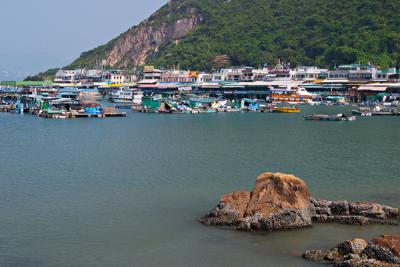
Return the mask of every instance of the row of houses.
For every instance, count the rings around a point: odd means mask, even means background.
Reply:
[[[120,70],[110,70],[106,71],[100,70],[95,70],[77,69],[75,70],[58,70],[55,76],[54,82],[57,84],[66,85],[74,85],[79,83],[83,84],[98,83],[120,84],[134,82],[137,80],[135,75],[128,74],[126,71]]]
[[[314,81],[320,79],[357,81],[398,82],[400,74],[400,69],[394,68],[379,68],[370,64],[348,64],[339,66],[333,70],[324,69],[313,66],[301,66],[292,69],[286,66],[278,65],[272,68],[265,68],[259,69],[248,67],[234,67],[220,70],[210,73],[201,73],[193,71],[170,70],[164,71],[150,67],[145,67],[141,81],[142,80],[149,83],[157,81],[166,83],[171,82],[175,83],[212,82],[242,82],[265,81],[286,81],[290,80],[295,81]]]
[[[351,64],[341,65],[333,70],[324,69],[313,66],[301,66],[294,68],[279,64],[273,67],[259,69],[250,67],[234,67],[223,69],[209,73],[195,71],[177,70],[163,70],[157,69],[151,66],[146,66],[140,75],[133,75],[122,70],[107,70],[109,71],[80,69],[74,70],[60,70],[56,73],[54,82],[57,84],[75,84],[79,83],[83,84],[94,83],[121,84],[136,82],[140,82],[144,84],[165,83],[207,83],[230,82],[280,81],[306,81],[310,82],[322,79],[364,82],[370,81],[383,82],[398,82],[400,75],[400,69],[394,68],[379,68],[370,64]]]

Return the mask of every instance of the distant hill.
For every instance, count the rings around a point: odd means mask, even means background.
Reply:
[[[358,62],[371,63],[383,66],[394,65],[400,57],[400,17],[397,13],[400,9],[400,0],[304,0],[300,1],[292,0],[175,0],[168,3],[146,20],[104,45],[84,53],[67,68],[93,68],[102,63],[110,67],[129,68],[149,63],[158,67],[179,66],[187,69],[208,70],[223,54],[232,65],[243,65],[258,66],[264,63],[275,64],[278,58],[295,65],[308,65],[333,66],[337,64]]]

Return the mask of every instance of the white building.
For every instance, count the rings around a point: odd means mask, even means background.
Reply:
[[[156,69],[152,66],[145,66],[144,68],[143,75],[143,79],[146,80],[154,80],[158,81],[161,80],[161,79],[163,72],[162,70]]]
[[[82,77],[86,76],[85,75],[85,70],[81,69],[76,69],[78,70],[60,70],[56,73],[54,82],[56,83],[63,84],[75,84],[80,82]]]
[[[317,79],[321,76],[326,76],[328,72],[328,69],[321,69],[317,67],[313,66],[300,66],[302,67],[297,67],[292,71],[292,75],[291,75],[293,80],[308,81],[313,81]]]

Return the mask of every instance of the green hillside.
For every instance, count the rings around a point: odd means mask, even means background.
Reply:
[[[210,62],[216,55],[225,54],[230,55],[233,65],[247,65],[256,66],[266,63],[275,63],[278,58],[289,62],[293,65],[302,64],[315,64],[323,66],[332,66],[343,63],[364,62],[370,62],[384,66],[395,64],[400,57],[400,35],[398,31],[400,24],[400,17],[397,12],[400,8],[400,1],[392,0],[355,0],[351,1],[347,0],[332,1],[328,0],[233,0],[229,1],[202,0],[190,2],[206,17],[206,22],[186,36],[177,46],[173,44],[165,48],[151,61],[159,65],[179,64],[183,68],[206,69],[210,67]]]
[[[179,40],[178,44],[172,39],[165,42],[154,52],[148,53],[146,63],[155,65],[160,68],[174,65],[182,68],[204,70],[210,69],[214,58],[219,55],[228,55],[233,65],[259,66],[265,63],[274,64],[280,59],[293,65],[316,65],[330,67],[338,64],[358,62],[365,63],[369,62],[382,66],[394,65],[400,57],[400,17],[397,12],[400,8],[400,0],[300,0],[175,0],[171,6],[166,5],[136,27],[156,28],[165,23],[173,23],[177,20],[186,16],[188,8],[192,8],[201,18],[201,22]],[[135,39],[135,27],[108,43],[84,53],[67,68],[94,68],[114,49],[120,39],[129,34]],[[132,50],[122,55],[122,59],[130,59]],[[140,50],[134,52],[140,55]],[[121,67],[117,64],[113,67]]]

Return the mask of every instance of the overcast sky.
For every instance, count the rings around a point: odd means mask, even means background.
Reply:
[[[14,72],[20,71],[25,72],[36,72],[52,67],[62,66],[70,63],[80,55],[80,53],[105,43],[143,20],[167,2],[167,0],[36,0],[0,0],[0,7],[0,76],[6,70]]]

